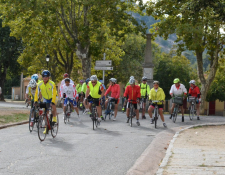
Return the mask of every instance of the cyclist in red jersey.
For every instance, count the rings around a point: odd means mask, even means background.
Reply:
[[[134,105],[136,116],[137,122],[135,123],[139,126],[140,126],[139,117],[139,110],[137,108],[137,103],[139,103],[141,94],[140,93],[140,87],[139,85],[135,85],[135,81],[134,79],[130,79],[129,83],[131,84],[127,86],[125,91],[124,96],[126,98],[128,94],[128,100],[126,113],[127,115],[127,123],[129,123],[129,119],[130,105],[131,104],[130,100],[133,100],[132,103]]]
[[[192,96],[197,98],[196,103],[197,116],[197,120],[200,120],[199,116],[200,112],[199,108],[201,99],[200,97],[201,93],[199,87],[194,84],[196,84],[195,80],[191,80],[189,83],[190,85],[189,92],[189,96]]]
[[[114,117],[113,121],[117,120],[116,119],[118,109],[118,105],[120,100],[119,96],[120,98],[120,86],[121,85],[117,84],[116,83],[117,80],[114,78],[112,78],[108,81],[110,81],[110,85],[108,89],[106,91],[104,95],[106,96],[110,91],[111,93],[111,97],[115,99],[113,99],[111,100],[115,102],[115,106]],[[106,100],[105,105],[105,109],[107,109],[108,101],[109,100]]]

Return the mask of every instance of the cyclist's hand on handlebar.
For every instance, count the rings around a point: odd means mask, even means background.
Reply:
[[[141,102],[140,101],[139,97],[138,99],[137,97],[137,103]]]
[[[55,105],[55,103],[51,102],[52,105]]]

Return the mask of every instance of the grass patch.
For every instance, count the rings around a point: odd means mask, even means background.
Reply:
[[[199,167],[206,167],[208,166],[203,163],[202,165],[199,165]]]
[[[196,129],[204,127],[202,126],[195,126],[197,127],[193,127],[193,129]]]
[[[0,125],[8,124],[9,123],[13,123],[20,122],[26,120],[30,119],[29,118],[29,114],[18,113],[20,114],[6,115],[0,116]]]

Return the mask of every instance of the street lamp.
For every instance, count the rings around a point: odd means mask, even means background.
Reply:
[[[48,68],[48,63],[50,59],[50,57],[47,53],[46,59],[47,65],[47,70]]]

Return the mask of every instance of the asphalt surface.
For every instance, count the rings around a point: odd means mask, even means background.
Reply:
[[[150,119],[144,120],[140,120],[141,126],[137,126],[134,122],[134,127],[130,127],[126,122],[126,115],[120,112],[119,113],[116,121],[102,121],[100,127],[95,130],[92,129],[92,122],[88,115],[81,115],[81,122],[79,122],[76,114],[72,116],[69,124],[63,124],[62,114],[59,115],[60,120],[59,125],[59,133],[54,140],[49,133],[43,143],[39,141],[36,128],[32,133],[29,132],[27,124],[3,129],[0,130],[0,174],[74,174],[85,175],[89,174],[98,175],[118,175],[126,174],[129,170],[140,162],[136,162],[143,153],[155,139],[163,139],[161,132],[172,132],[172,128],[183,128],[195,124],[211,122],[217,123],[225,119],[221,117],[202,117],[200,121],[195,120],[191,122],[187,115],[183,124],[180,117],[175,124],[170,120],[168,115],[165,116],[168,128],[164,128],[161,121],[158,122],[158,129],[155,129],[153,125],[150,124]],[[0,102],[0,107],[24,107],[24,104],[20,104],[4,103]],[[159,145],[155,144],[151,149],[153,149]],[[150,157],[153,162],[155,157]],[[63,112],[60,108],[57,112]],[[156,138],[159,134],[161,138]],[[150,166],[150,162],[145,166]]]

